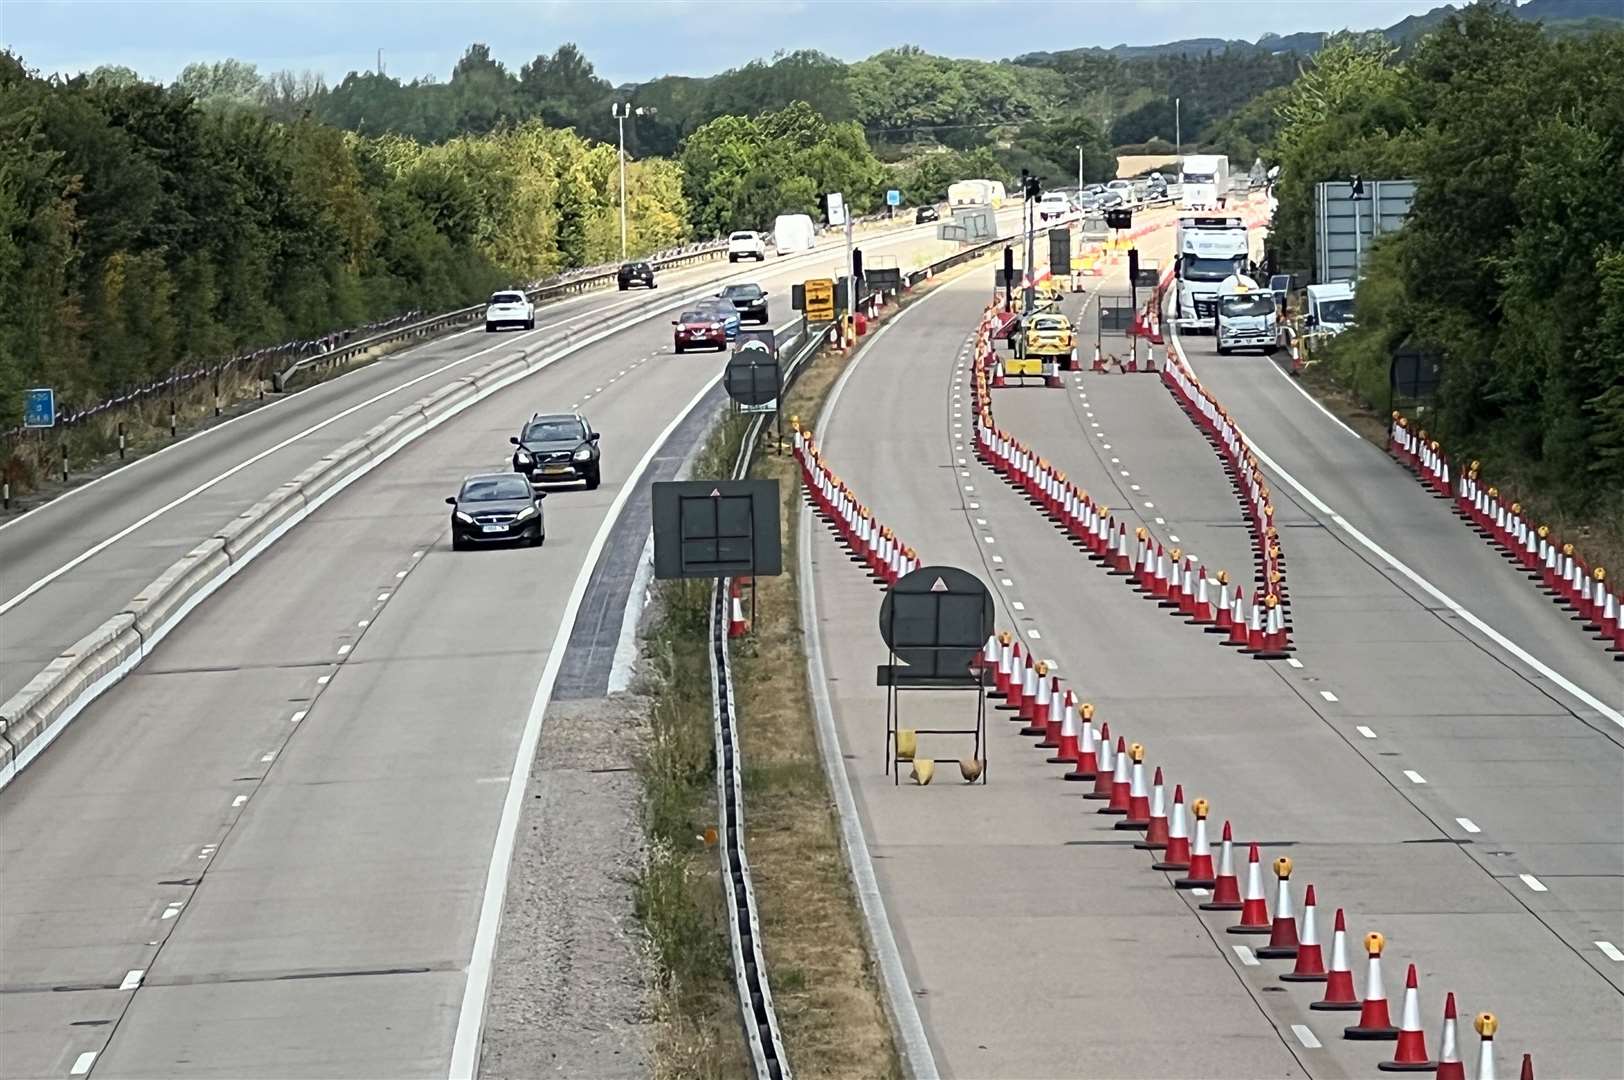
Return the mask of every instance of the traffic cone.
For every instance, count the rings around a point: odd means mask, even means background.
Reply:
[[[1343,910],[1339,908],[1335,911],[1331,961],[1326,978],[1326,992],[1321,1000],[1310,1004],[1310,1009],[1318,1011],[1352,1011],[1361,1008],[1356,994],[1346,948],[1346,930]]]
[[[1099,741],[1097,746],[1094,789],[1084,794],[1084,799],[1095,800],[1109,799],[1113,788],[1117,756],[1112,744],[1108,722],[1102,722]]]
[[[1096,779],[1096,767],[1098,759],[1098,744],[1092,724],[1093,706],[1089,703],[1083,703],[1080,708],[1080,728],[1078,752],[1075,768],[1063,776],[1066,781],[1087,781]]]
[[[1134,848],[1144,850],[1163,850],[1167,848],[1169,840],[1169,826],[1162,770],[1157,766],[1152,783],[1152,790],[1145,838],[1134,842]]]
[[[1237,585],[1234,595],[1231,620],[1228,639],[1223,644],[1244,649],[1248,645],[1249,637],[1244,590]]]
[[[1398,1029],[1391,1025],[1388,1004],[1383,986],[1380,960],[1385,941],[1384,936],[1378,932],[1366,933],[1364,941],[1367,954],[1367,970],[1365,996],[1361,1002],[1359,1023],[1344,1029],[1344,1038],[1351,1040],[1384,1041],[1398,1039]]]
[[[1489,1013],[1483,1013],[1478,1015],[1474,1021],[1474,1027],[1480,1037],[1480,1047],[1475,1080],[1497,1080],[1494,1057],[1493,1039],[1498,1027],[1498,1019]]]
[[[1242,910],[1243,904],[1233,863],[1233,842],[1230,822],[1226,820],[1223,827],[1218,871],[1214,881],[1212,899],[1199,905],[1202,910],[1215,911]]]
[[[1124,820],[1116,823],[1114,827],[1118,829],[1143,830],[1148,828],[1150,812],[1149,793],[1145,778],[1144,749],[1141,744],[1135,743],[1130,748],[1129,752],[1132,763],[1128,805]]]
[[[999,642],[996,634],[991,634],[984,646],[983,651],[971,660],[971,666],[972,670],[987,671],[996,670],[999,653]]]
[[[1092,371],[1099,373],[1104,373],[1106,369],[1101,353],[1100,346],[1096,344],[1094,352],[1092,367]]]
[[[1115,764],[1110,786],[1110,792],[1107,805],[1099,809],[1097,813],[1107,815],[1126,815],[1130,804],[1130,758],[1124,737],[1119,735],[1115,749]]]
[[[1014,678],[1015,666],[1020,650],[1020,643],[1003,639],[998,664],[995,675],[995,688],[988,696],[997,699],[1007,701],[1011,694]]]
[[[1047,661],[1039,661],[1032,670],[1032,677],[1029,692],[1023,690],[1023,699],[1019,717],[1027,722],[1020,733],[1029,736],[1043,735],[1046,729],[1047,717],[1052,696]]]
[[[1378,1063],[1378,1068],[1383,1071],[1434,1071],[1439,1063],[1428,1058],[1421,1021],[1416,966],[1412,962],[1408,968],[1398,1036],[1394,1056],[1391,1060]]]
[[[1323,961],[1322,950],[1317,938],[1317,921],[1315,887],[1311,883],[1306,889],[1302,920],[1302,928],[1296,952],[1295,964],[1292,971],[1280,975],[1281,981],[1294,982],[1324,982],[1327,977]]]
[[[1233,607],[1227,571],[1220,571],[1218,575],[1219,587],[1218,601],[1215,609],[1213,625],[1207,627],[1207,632],[1212,633],[1230,634],[1233,624]]]
[[[1524,1052],[1522,1059],[1519,1080],[1535,1080],[1531,1054]]]
[[[1183,794],[1182,785],[1175,785],[1172,808],[1168,819],[1164,853],[1160,861],[1152,864],[1152,869],[1160,871],[1188,871],[1191,864],[1191,853]],[[1160,770],[1158,770],[1156,787],[1160,790]],[[1155,806],[1153,805],[1152,821],[1155,822]],[[1147,834],[1146,842],[1152,838]]]
[[[1256,950],[1256,956],[1265,959],[1294,959],[1298,953],[1299,943],[1289,884],[1292,862],[1288,857],[1281,856],[1274,861],[1273,868],[1278,880],[1276,905],[1270,931],[1270,939],[1268,945]]]
[[[1067,689],[1061,709],[1062,716],[1055,754],[1046,760],[1051,764],[1074,764],[1079,760],[1080,750],[1079,743],[1080,725],[1075,695],[1073,691]]]
[[[1451,992],[1446,995],[1440,1053],[1437,1065],[1436,1080],[1466,1080],[1464,1065],[1459,1056],[1457,1033],[1457,1015],[1454,994]]]
[[[1061,730],[1065,723],[1064,695],[1061,690],[1059,677],[1050,675],[1049,682],[1047,709],[1043,714],[1042,731],[1042,738],[1037,746],[1042,749],[1059,749]]]
[[[1209,805],[1205,798],[1197,798],[1192,805],[1192,811],[1195,817],[1195,834],[1190,853],[1190,866],[1184,877],[1175,880],[1174,885],[1178,890],[1212,889],[1216,880],[1210,846],[1207,833],[1207,821]]]
[[[1007,384],[1006,379],[1006,375],[1003,363],[1001,359],[995,361],[992,383],[992,388],[1005,388]]]
[[[748,633],[749,625],[745,617],[741,598],[736,592],[731,598],[731,615],[729,624],[728,635],[731,640],[741,638]]]
[[[1254,841],[1250,846],[1248,858],[1248,875],[1242,901],[1240,922],[1226,929],[1233,934],[1257,934],[1268,933],[1271,929],[1267,907],[1267,902],[1262,883],[1259,847]]]

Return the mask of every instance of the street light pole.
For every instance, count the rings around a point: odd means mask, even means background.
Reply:
[[[1078,191],[1080,195],[1084,185],[1083,156],[1083,145],[1077,145],[1078,159]]]
[[[612,115],[617,121],[619,140],[619,183],[620,193],[619,204],[621,260],[624,262],[627,256],[626,182],[625,175],[624,122],[630,112],[630,104],[612,103]]]
[[[1176,155],[1181,161],[1182,157],[1181,118],[1181,98],[1175,97],[1175,127]]]

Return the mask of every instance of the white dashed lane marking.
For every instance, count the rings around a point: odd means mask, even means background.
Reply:
[[[1610,941],[1597,941],[1593,944],[1610,959],[1615,962],[1624,962],[1624,951],[1622,951]]]
[[[1326,690],[1319,691],[1321,697],[1327,702],[1333,703],[1339,701],[1338,697],[1333,692]]]
[[[1457,817],[1457,822],[1466,833],[1476,834],[1481,831],[1480,827],[1475,824],[1471,819],[1464,817]]]
[[[1257,958],[1250,947],[1243,945],[1233,945],[1233,950],[1244,966],[1259,966],[1260,961]]]
[[[1530,890],[1540,893],[1548,892],[1548,887],[1536,877],[1530,874],[1520,874],[1519,877]]]
[[[1377,738],[1376,732],[1368,726],[1362,725],[1358,725],[1355,730],[1364,738],[1373,740]]]
[[[1410,769],[1406,769],[1403,774],[1413,783],[1419,785],[1426,785],[1427,781],[1419,772]]]
[[[1311,1030],[1304,1024],[1292,1024],[1291,1028],[1299,1043],[1306,1049],[1317,1049],[1323,1046]]]

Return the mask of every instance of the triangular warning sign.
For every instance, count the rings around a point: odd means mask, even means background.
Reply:
[[[716,498],[721,497],[721,493],[719,488],[714,488],[710,493],[710,497]]]
[[[944,579],[938,577],[933,584],[929,591],[933,592],[946,592],[950,590]]]

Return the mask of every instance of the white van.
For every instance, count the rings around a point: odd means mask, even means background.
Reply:
[[[815,231],[811,216],[804,214],[789,214],[778,216],[775,221],[773,235],[775,249],[780,256],[811,250],[814,245]]]

